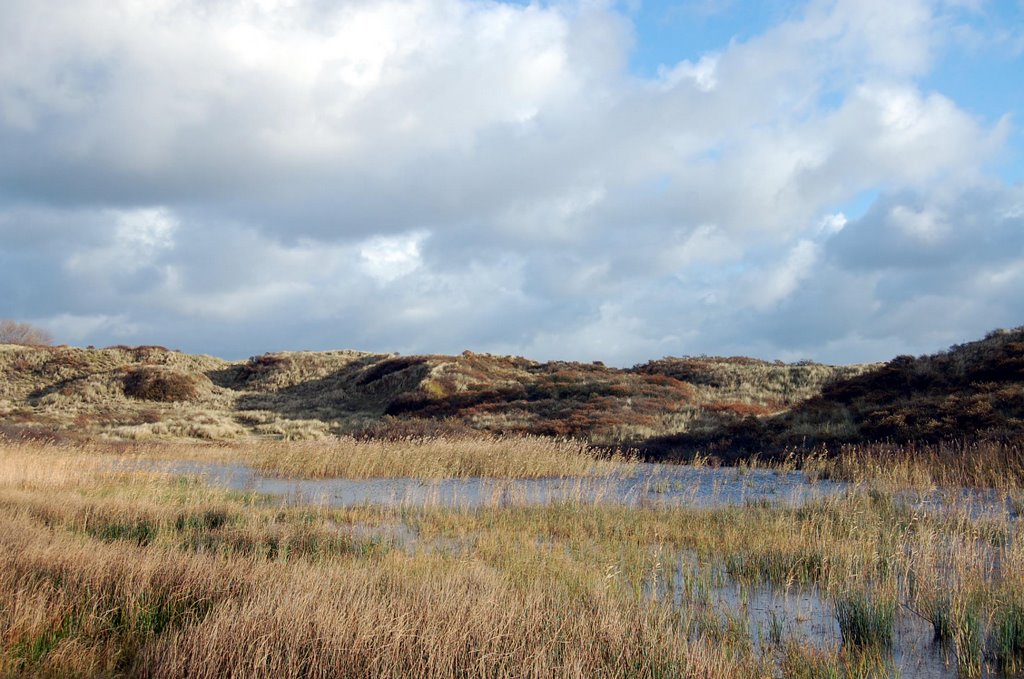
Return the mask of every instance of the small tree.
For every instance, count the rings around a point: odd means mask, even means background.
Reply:
[[[33,346],[51,345],[53,341],[52,336],[46,331],[27,323],[22,323],[8,319],[0,319],[0,344],[15,344]]]

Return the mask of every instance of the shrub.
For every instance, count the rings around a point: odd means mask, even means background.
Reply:
[[[384,378],[389,375],[426,364],[425,358],[412,356],[410,357],[400,357],[383,360],[368,367],[356,380],[356,385],[365,386]]]
[[[8,319],[1,319],[0,324],[0,344],[15,344],[31,346],[43,346],[52,344],[54,338],[46,331],[27,323],[22,323]]]
[[[251,357],[246,364],[241,367],[239,373],[239,377],[241,381],[246,381],[279,370],[288,370],[293,364],[293,360],[288,357],[269,354]]]
[[[125,395],[135,399],[164,402],[181,402],[195,400],[198,395],[196,381],[192,376],[167,369],[150,366],[146,366],[133,369],[124,377],[123,386]]]

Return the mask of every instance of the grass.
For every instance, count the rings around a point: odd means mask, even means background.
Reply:
[[[896,607],[896,601],[873,592],[859,591],[852,591],[839,595],[835,601],[835,611],[844,644],[855,647],[891,647],[893,642]]]
[[[1024,606],[1019,599],[1006,602],[1001,608],[993,623],[993,653],[996,660],[1001,666],[1011,672],[1018,672],[1024,668],[1020,660],[1024,657]]]
[[[45,458],[61,460],[85,458],[93,465],[111,464],[116,460],[235,462],[246,464],[266,475],[290,478],[408,478],[431,479],[478,477],[532,479],[551,477],[605,477],[632,473],[637,465],[632,458],[619,454],[610,455],[579,441],[549,439],[541,437],[492,437],[477,435],[453,439],[436,437],[383,440],[359,440],[348,436],[308,442],[284,442],[268,440],[213,445],[190,442],[103,442],[6,441],[0,436],[0,450],[16,456],[30,451]]]
[[[101,470],[85,456],[35,471],[24,464],[35,456],[36,468],[54,461],[38,451],[5,450],[0,462],[0,546],[0,634],[4,668],[8,673],[89,675],[119,673],[159,676],[335,676],[341,671],[351,676],[665,676],[713,676],[721,670],[756,677],[756,658],[727,659],[702,642],[681,638],[679,613],[668,606],[638,600],[576,569],[561,575],[528,558],[516,558],[500,543],[468,555],[400,551],[376,539],[355,537],[354,522],[386,519],[366,508],[349,513],[312,508],[274,509],[249,498],[232,498],[221,492],[159,476],[129,475]],[[537,587],[538,567],[553,578],[546,587]]]
[[[274,443],[252,452],[241,446],[0,443],[0,675],[96,676],[334,676],[879,677],[893,673],[894,624],[909,609],[931,618],[949,644],[965,677],[989,666],[1016,673],[1024,660],[1021,638],[1024,591],[1024,549],[1017,524],[1004,515],[982,516],[957,495],[943,508],[907,502],[892,480],[861,478],[848,494],[794,506],[768,504],[710,509],[665,503],[628,505],[577,498],[540,505],[498,501],[475,509],[436,505],[298,506],[110,463],[146,455],[259,460],[277,454],[296,458],[275,468],[279,474],[360,473],[347,459],[366,455],[398,476],[447,444],[443,442],[349,443],[331,446]],[[840,637],[815,641],[799,633],[800,612],[780,610],[764,621],[770,643],[760,644],[752,596],[761,591],[819,597],[822,612],[835,614]],[[583,470],[595,464],[584,449],[556,442],[502,440],[494,443],[492,471],[518,458],[521,470],[540,469],[539,454],[583,456]],[[739,591],[734,607],[719,603],[725,590]]]
[[[435,437],[389,440],[358,440],[348,437],[307,444],[246,446],[246,455],[261,472],[290,477],[324,478],[329,477],[364,478],[404,477],[427,478],[451,478],[481,476],[505,478],[540,478],[544,477],[605,475],[631,471],[632,465],[625,457],[603,455],[583,442],[535,437],[487,437],[479,435],[456,439]]]
[[[817,477],[853,481],[869,480],[874,483],[883,483],[889,487],[927,489],[947,487],[993,489],[1004,492],[1014,492],[1024,487],[1024,444],[989,441],[947,441],[935,444],[914,444],[904,445],[888,443],[841,446],[832,455],[826,451],[802,460],[803,469]]]

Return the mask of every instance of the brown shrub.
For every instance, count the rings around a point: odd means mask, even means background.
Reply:
[[[714,403],[705,404],[705,409],[715,412],[727,412],[742,416],[754,415],[755,416],[761,416],[770,414],[774,411],[771,407],[741,402],[718,402]]]
[[[403,419],[390,416],[385,416],[378,420],[367,423],[353,432],[353,436],[358,439],[405,440],[416,439],[467,438],[480,433],[465,423],[450,418],[440,419],[413,417]]]
[[[159,423],[162,420],[162,416],[159,410],[152,408],[139,411],[137,418],[137,423],[148,424]]]
[[[240,368],[239,377],[240,381],[246,381],[279,370],[287,370],[292,366],[293,360],[288,357],[269,354],[255,356],[250,358],[247,363]]]
[[[195,378],[189,375],[168,369],[151,366],[144,366],[130,370],[123,380],[123,386],[125,395],[135,399],[163,402],[181,402],[194,400],[199,396]]]

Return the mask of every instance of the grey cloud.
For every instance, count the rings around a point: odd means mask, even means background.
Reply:
[[[945,272],[949,267],[964,264],[974,267],[997,264],[1002,261],[1021,257],[1024,252],[1024,186],[1005,187],[997,184],[989,184],[956,191],[955,195],[911,193],[881,197],[863,217],[849,223],[829,244],[829,253],[846,266],[864,269],[891,268],[911,271],[917,269],[940,269]]]
[[[234,356],[274,349],[351,347],[408,352],[490,350],[630,363],[662,353],[732,352],[862,359],[888,341],[902,349],[1003,321],[1021,308],[1012,296],[1021,246],[1021,189],[977,179],[1005,139],[1003,128],[986,129],[945,97],[922,91],[914,79],[927,72],[939,36],[929,3],[810,2],[802,13],[746,42],[734,42],[694,63],[669,64],[659,78],[643,80],[625,72],[632,32],[626,17],[602,4],[507,5],[458,1],[263,4],[174,2],[143,11],[95,0],[62,11],[46,4],[15,0],[0,7],[0,281],[6,293],[0,314],[40,320],[90,343],[126,338]],[[869,212],[833,236],[818,227],[840,204],[868,188],[888,191]],[[945,319],[914,312],[944,302],[959,311]],[[933,232],[917,215],[933,216],[946,226]],[[29,40],[18,26],[37,25]]]

